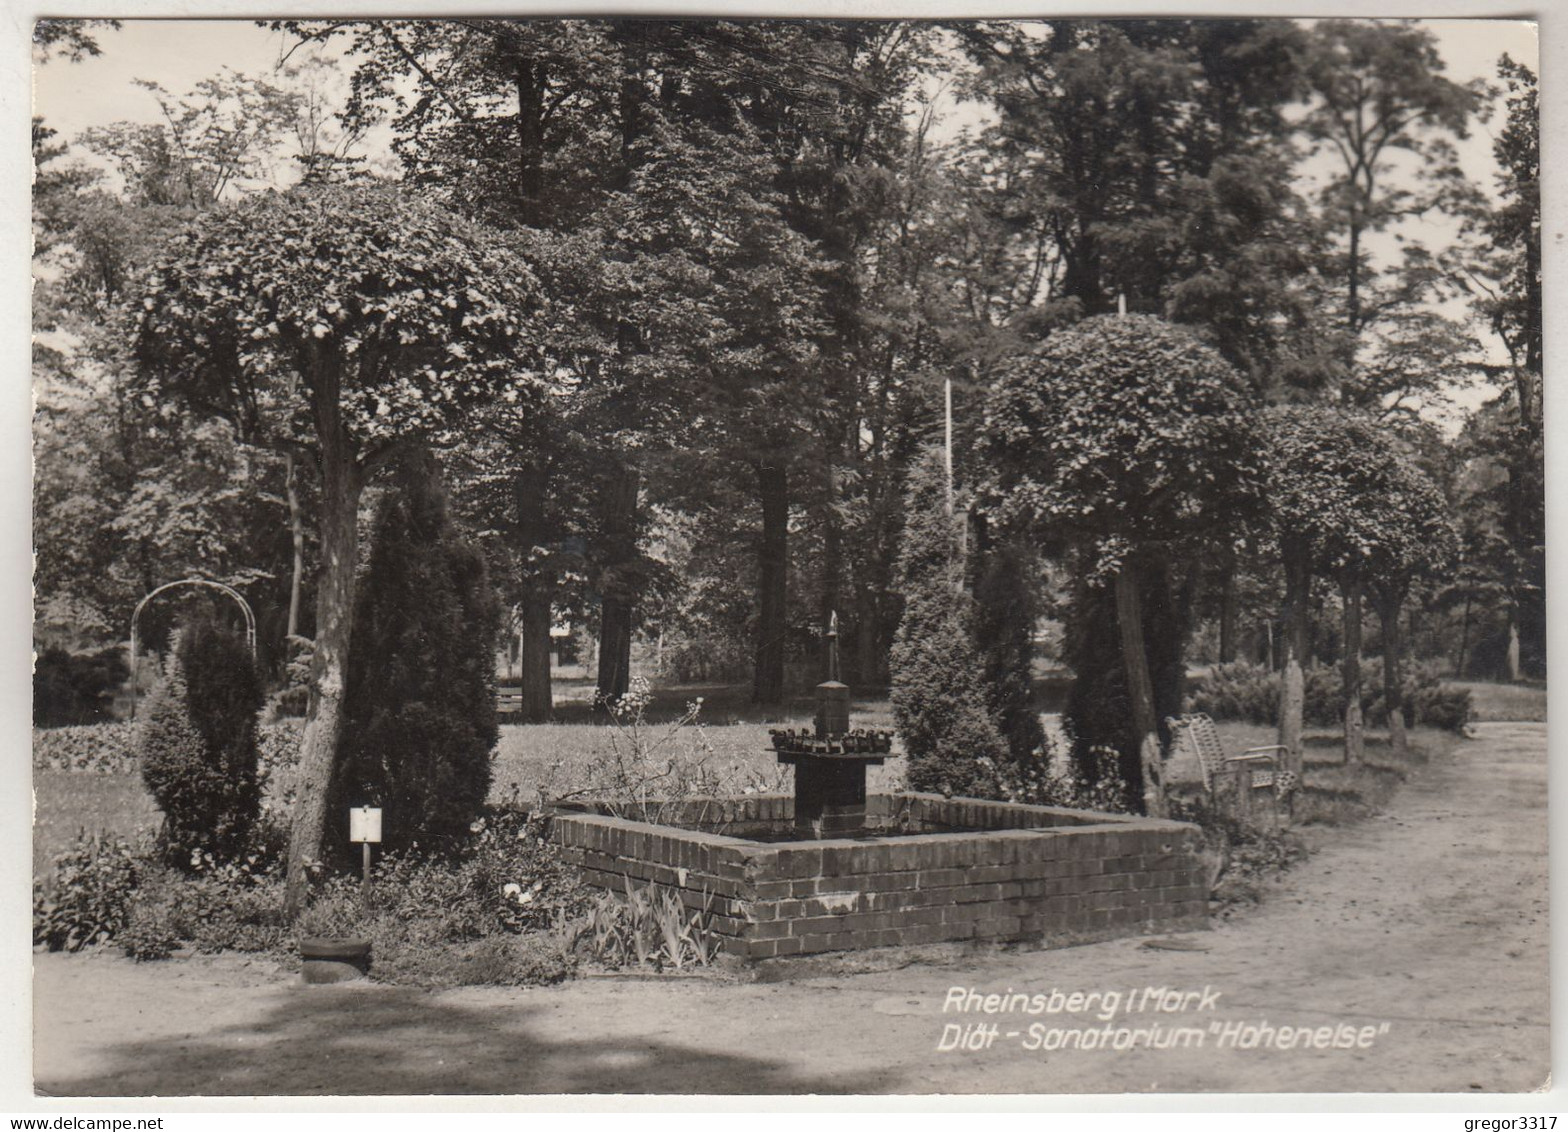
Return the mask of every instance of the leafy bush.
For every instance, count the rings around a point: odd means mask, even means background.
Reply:
[[[1207,713],[1217,720],[1233,720],[1271,726],[1278,721],[1281,674],[1245,661],[1215,666],[1209,673],[1194,680],[1187,710]],[[1470,693],[1465,689],[1445,686],[1430,666],[1412,666],[1403,676],[1404,713],[1407,725],[1419,724],[1461,733],[1471,714]],[[1304,671],[1304,721],[1314,727],[1336,727],[1342,722],[1343,680],[1338,666],[1314,666]],[[1365,718],[1376,720],[1384,717],[1382,660],[1362,661],[1362,707]]]
[[[907,779],[910,789],[980,797],[994,797],[1000,789],[997,772],[1009,751],[992,713],[982,677],[982,659],[974,641],[972,601],[960,587],[964,567],[957,523],[946,504],[944,469],[940,449],[928,448],[911,472],[906,507],[907,520],[897,568],[905,605],[889,658],[893,715],[908,757]]]
[[[1303,672],[1303,718],[1306,725],[1321,727],[1337,727],[1342,725],[1344,711],[1342,674],[1338,666],[1310,666]],[[1373,718],[1370,711],[1374,698],[1380,698],[1381,684],[1381,669],[1368,662],[1362,661],[1360,682],[1362,718],[1369,720]],[[1280,684],[1280,677],[1275,675],[1275,685]]]
[[[395,850],[461,834],[483,807],[491,781],[490,757],[498,736],[493,652],[498,630],[498,609],[487,580],[484,557],[461,537],[452,520],[434,459],[428,452],[406,456],[379,507],[367,570],[359,588],[344,705],[344,741],[328,811],[333,822],[346,823],[350,806],[372,804],[382,807],[385,846]],[[327,843],[347,844],[346,826]]]
[[[1462,735],[1473,716],[1472,694],[1469,689],[1443,685],[1435,681],[1428,683],[1420,683],[1413,687],[1407,685],[1405,696],[1405,712],[1407,723],[1417,723]]]
[[[273,694],[268,703],[268,717],[275,720],[304,717],[307,713],[311,682],[311,670],[314,658],[315,644],[312,639],[289,635],[286,639],[285,676],[283,687]]]
[[[116,940],[130,957],[145,960],[164,958],[185,945],[205,953],[228,951],[253,952],[282,952],[290,946],[295,936],[284,913],[282,880],[276,865],[277,856],[266,859],[254,854],[237,862],[219,863],[209,854],[198,853],[193,863],[194,874],[165,868],[148,869],[128,903],[127,921]]]
[[[1170,817],[1174,820],[1190,822],[1200,827],[1207,843],[1207,856],[1211,859],[1210,899],[1218,903],[1223,917],[1235,906],[1259,902],[1263,895],[1263,883],[1307,857],[1308,849],[1299,836],[1289,830],[1273,828],[1243,822],[1227,810],[1211,805],[1206,797],[1200,795],[1192,798],[1171,798]]]
[[[511,983],[547,982],[564,977],[573,969],[572,946],[592,899],[574,869],[564,863],[548,838],[545,820],[508,811],[491,811],[475,823],[472,836],[435,854],[391,853],[373,867],[370,908],[363,905],[358,879],[341,875],[324,881],[297,925],[304,936],[368,936],[374,946],[373,978],[428,987],[488,982]]]
[[[57,951],[115,942],[136,959],[159,959],[187,946],[203,952],[236,951],[291,955],[297,935],[368,935],[375,944],[375,977],[383,981],[428,986],[492,983],[531,984],[567,978],[575,968],[574,950],[584,933],[593,896],[549,841],[544,819],[498,809],[477,821],[470,836],[434,856],[392,855],[376,863],[371,907],[364,908],[357,876],[326,879],[298,924],[290,927],[283,912],[283,839],[278,835],[229,862],[199,850],[179,869],[158,864],[153,845],[104,836],[84,837],[58,858],[50,875],[34,881],[34,942]],[[269,835],[264,821],[252,830],[256,840]]]
[[[1014,760],[1000,769],[1000,799],[1033,805],[1062,807],[1112,813],[1129,812],[1127,788],[1121,774],[1119,753],[1110,747],[1094,747],[1090,751],[1095,763],[1090,774],[1084,774],[1079,760],[1069,760],[1059,766],[1052,758],[1049,739],[1042,735],[1042,751],[1031,760]]]
[[[1264,666],[1242,661],[1215,665],[1207,674],[1192,680],[1187,709],[1192,712],[1206,713],[1216,720],[1233,720],[1265,725],[1274,725],[1278,718],[1281,682],[1279,675]]]
[[[164,813],[165,860],[184,868],[192,852],[207,851],[227,860],[243,848],[259,811],[260,791],[257,780],[257,714],[262,702],[261,684],[246,644],[205,617],[188,623],[181,633],[168,673],[149,699],[137,742],[143,779]]]
[[[714,632],[701,636],[677,636],[665,641],[660,658],[660,677],[671,683],[695,683],[736,682],[748,678],[753,657],[746,641],[737,636]]]
[[[122,650],[116,646],[91,653],[75,654],[56,647],[45,649],[37,659],[33,674],[33,726],[38,727],[53,727],[107,722],[111,720],[115,693],[130,675]]]
[[[42,729],[35,729],[32,734],[32,763],[35,770],[59,770],[105,774],[127,774],[136,772],[139,766],[134,747],[136,724],[120,722]]]
[[[83,833],[71,849],[55,858],[49,875],[33,882],[33,942],[54,951],[78,951],[84,947],[107,942],[122,932],[127,922],[130,897],[149,862],[149,848],[116,836]]]

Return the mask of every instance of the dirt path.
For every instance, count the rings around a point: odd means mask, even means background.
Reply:
[[[1253,914],[1187,938],[1207,951],[1152,950],[1136,939],[1055,951],[934,949],[901,969],[834,972],[797,966],[790,982],[738,984],[703,980],[633,981],[593,979],[533,990],[475,988],[434,994],[372,985],[303,987],[269,965],[225,957],[138,965],[112,957],[35,956],[35,1073],[39,1090],[56,1095],[654,1092],[752,1092],[1523,1091],[1544,1085],[1548,1071],[1545,725],[1483,724],[1474,740],[1419,771],[1384,815],[1353,828],[1316,832],[1324,846]],[[991,992],[1120,992],[1123,1003],[1108,1024],[1096,1007],[1076,1014],[943,1014],[943,1003],[954,986]],[[1348,1025],[1367,1048],[1221,1048],[1226,1025],[1264,1023],[1275,1029]],[[1144,1032],[1134,1049],[1027,1049],[1032,1026],[1095,1032],[1114,1043],[1117,1028]],[[938,1047],[949,1022],[997,1022],[1000,1034],[987,1049],[942,1051]],[[1198,991],[1184,1013],[1126,1010],[1148,987]],[[1153,1024],[1191,1028],[1202,1047],[1147,1049]]]

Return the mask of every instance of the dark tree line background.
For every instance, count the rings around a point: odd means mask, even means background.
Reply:
[[[434,198],[528,264],[550,304],[533,322],[549,397],[487,403],[439,448],[455,518],[478,540],[520,643],[526,718],[550,716],[548,628],[563,616],[588,629],[602,693],[625,691],[636,642],[658,639],[671,676],[749,682],[758,703],[780,703],[794,679],[815,679],[819,626],[838,611],[846,680],[882,686],[903,606],[898,569],[910,469],[942,431],[943,381],[954,382],[956,480],[970,488],[1013,473],[981,456],[985,397],[1001,366],[1087,318],[1127,309],[1183,325],[1231,365],[1258,405],[1302,403],[1364,412],[1437,484],[1461,528],[1458,567],[1415,584],[1405,611],[1409,650],[1466,674],[1545,676],[1540,245],[1535,75],[1504,57],[1493,90],[1454,83],[1419,25],[1258,20],[842,21],[487,20],[280,22],[293,41],[342,53],[337,63],[267,80],[225,74],[184,95],[157,90],[163,124],[106,126],[66,140],[35,119],[37,474],[35,528],[40,639],[83,655],[121,636],[128,609],[158,583],[194,572],[235,585],[259,610],[264,668],[280,675],[287,635],[314,635],[321,479],[309,452],[254,448],[191,408],[138,398],[119,309],[165,233],[276,180],[353,183],[380,179],[355,146],[374,126],[390,130],[401,186]],[[1284,662],[1284,555],[1268,533],[1220,525],[1139,571],[1144,637],[1162,647],[1155,698],[1177,702],[1190,626],[1209,655]],[[1108,711],[1124,694],[1111,588],[1094,584],[1071,540],[1025,539],[975,516],[977,620],[1013,660],[989,659],[992,687],[1019,680],[1021,643],[997,610],[1038,610],[1063,624],[1077,702]],[[50,67],[115,48],[113,27],[44,21],[35,48]],[[1338,590],[1325,576],[1294,596],[1311,611],[1312,656],[1339,655]],[[1486,193],[1463,177],[1454,145],[1490,113],[1498,174]],[[1456,388],[1479,380],[1490,390],[1454,437],[1433,427],[1430,410]],[[1446,217],[1454,237],[1427,247],[1402,225],[1414,215]],[[966,130],[938,122],[939,90],[980,108]],[[330,70],[349,79],[339,118],[323,112]],[[1300,173],[1308,159],[1328,170],[1311,196]],[[1502,343],[1509,362],[1488,365],[1480,336]],[[1467,299],[1467,319],[1439,312],[1450,299]]]

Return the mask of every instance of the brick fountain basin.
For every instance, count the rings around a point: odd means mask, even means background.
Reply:
[[[555,815],[551,835],[589,883],[617,893],[652,882],[677,893],[687,908],[704,910],[725,951],[748,959],[960,940],[1025,940],[1057,945],[1207,927],[1207,892],[1199,829],[1191,824],[1135,816],[910,793],[866,795],[865,837],[782,841],[794,835],[794,797],[785,795],[692,799],[659,807],[652,822],[613,816],[605,803]]]

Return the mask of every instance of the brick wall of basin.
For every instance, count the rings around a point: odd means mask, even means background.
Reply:
[[[555,816],[552,836],[590,883],[620,893],[630,880],[639,887],[651,882],[675,890],[688,907],[704,909],[728,952],[751,958],[970,939],[1031,940],[1057,944],[1207,927],[1207,892],[1196,826],[1131,816],[906,793],[867,797],[867,824],[885,836],[872,839],[801,841],[756,840],[788,836],[794,816],[789,795],[691,800],[627,818],[610,806]]]

